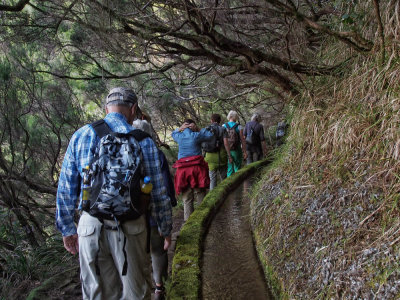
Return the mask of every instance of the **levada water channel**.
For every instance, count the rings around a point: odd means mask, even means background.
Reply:
[[[273,299],[267,287],[262,269],[259,263],[254,247],[249,219],[249,198],[247,195],[247,190],[251,183],[247,180],[228,196],[211,223],[206,236],[204,246],[202,270],[202,299],[254,299],[258,300],[269,299]]]

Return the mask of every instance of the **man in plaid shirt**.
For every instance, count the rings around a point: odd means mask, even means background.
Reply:
[[[146,227],[144,215],[137,219],[124,222],[121,226],[121,230],[126,237],[125,250],[123,244],[124,240],[116,230],[109,230],[102,226],[111,221],[104,220],[103,222],[83,211],[77,229],[74,223],[74,216],[77,202],[78,209],[82,209],[81,196],[83,172],[86,166],[92,163],[96,147],[100,139],[90,125],[86,125],[74,133],[71,139],[65,155],[60,175],[57,194],[56,224],[63,236],[64,246],[70,253],[75,254],[79,252],[83,299],[150,299],[150,288],[151,284],[149,255],[146,251]],[[161,172],[158,150],[151,138],[146,138],[139,142],[142,150],[144,171],[146,175],[152,178],[153,187],[150,204],[152,216],[157,223],[160,235],[165,238],[164,245],[165,250],[169,247],[171,241],[172,219],[172,211],[170,201],[167,195]],[[118,87],[111,90],[106,99],[106,116],[104,120],[113,132],[126,133],[134,129],[130,124],[136,119],[139,111],[136,95],[132,90]],[[121,276],[124,260],[124,249],[127,254],[128,269],[126,276]]]

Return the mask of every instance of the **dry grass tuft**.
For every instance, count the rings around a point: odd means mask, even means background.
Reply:
[[[400,161],[400,75],[399,38],[400,22],[399,17],[400,1],[381,1],[387,41],[385,65],[378,64],[378,53],[361,57],[348,68],[352,72],[340,78],[323,78],[316,82],[313,97],[308,96],[309,92],[304,92],[302,103],[296,107],[286,152],[278,167],[269,173],[260,192],[253,204],[253,223],[264,245],[265,259],[278,273],[288,294],[297,298],[371,298],[388,299],[400,297],[400,263],[398,251],[400,247]],[[360,5],[371,8],[371,0]],[[363,34],[374,36],[375,30]]]

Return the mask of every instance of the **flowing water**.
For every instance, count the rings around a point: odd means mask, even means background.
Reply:
[[[254,248],[249,218],[249,200],[247,196],[247,190],[250,184],[249,180],[245,182],[230,194],[212,221],[207,234],[204,245],[202,272],[202,293],[203,299],[241,299],[254,300],[273,299],[268,290],[263,273]]]

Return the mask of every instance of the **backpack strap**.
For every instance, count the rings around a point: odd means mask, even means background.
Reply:
[[[110,128],[106,122],[102,119],[97,121],[96,121],[91,124],[92,127],[96,133],[99,138],[101,138],[106,135],[112,132]]]
[[[230,123],[225,123],[226,128],[229,129],[234,129],[236,133],[236,128],[240,125],[238,123],[234,123],[236,124],[231,127],[229,124]]]
[[[239,131],[237,129],[239,125],[238,123],[234,123],[236,124],[232,127],[231,128],[235,130],[233,131],[237,132],[235,133],[239,135]]]
[[[135,129],[130,132],[130,133],[137,141],[141,141],[146,138],[148,137],[152,138],[151,137],[149,134],[142,130],[138,129]]]
[[[217,135],[217,139],[221,139],[222,135],[222,129],[223,127],[219,125],[218,125],[214,128],[216,128]]]
[[[250,129],[254,132],[252,133],[255,133],[255,127],[253,126],[254,127],[250,126],[249,125]]]
[[[105,119],[100,119],[100,120],[93,122],[91,125],[94,130],[99,137],[100,138],[101,138],[108,134],[112,133],[112,131],[108,125],[104,120]],[[152,138],[151,137],[150,135],[142,130],[139,129],[135,129],[131,131],[128,133],[133,135],[132,136],[138,141],[140,141],[148,137]]]

